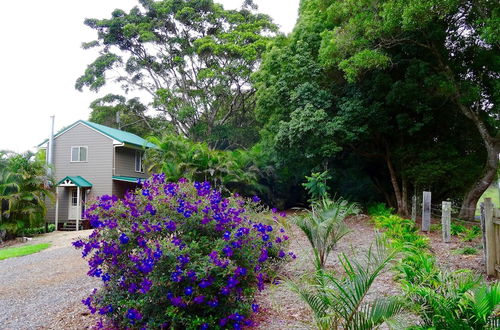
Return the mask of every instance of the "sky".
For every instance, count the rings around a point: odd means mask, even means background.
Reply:
[[[138,4],[137,0],[48,0],[46,1],[1,1],[0,6],[0,29],[3,33],[0,51],[0,150],[9,150],[17,152],[32,150],[50,134],[50,116],[55,114],[55,131],[60,129],[80,119],[88,119],[90,113],[89,104],[94,100],[110,92],[120,92],[116,86],[108,86],[97,93],[86,90],[80,92],[74,89],[75,80],[84,72],[87,65],[93,61],[98,53],[94,50],[83,50],[80,43],[96,39],[96,32],[83,24],[84,18],[107,18],[115,8],[127,10]],[[269,14],[285,33],[290,33],[297,19],[299,0],[253,0],[259,7],[259,12]],[[239,8],[244,0],[215,0],[229,9]]]

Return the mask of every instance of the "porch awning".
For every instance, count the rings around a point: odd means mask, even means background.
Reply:
[[[112,179],[118,181],[130,182],[134,183],[138,183],[140,179],[141,180],[146,180],[143,178],[134,177],[122,176],[113,176]]]
[[[65,187],[77,186],[83,188],[87,188],[92,187],[92,184],[81,176],[67,176],[58,182],[57,186],[67,186]]]

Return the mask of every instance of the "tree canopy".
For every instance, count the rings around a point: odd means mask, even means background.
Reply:
[[[97,92],[110,79],[120,83],[125,93],[136,88],[149,93],[154,109],[160,112],[178,133],[197,140],[218,136],[212,143],[217,146],[233,147],[254,142],[259,136],[252,134],[254,89],[250,83],[250,76],[257,67],[268,42],[278,29],[269,17],[255,12],[251,1],[246,1],[241,10],[227,10],[210,0],[185,1],[181,0],[140,0],[140,7],[135,7],[128,13],[117,8],[109,19],[86,19],[84,24],[97,31],[98,39],[83,44],[83,48],[99,48],[100,54],[76,82],[76,88],[81,90],[85,87]],[[112,77],[111,72],[119,73]]]

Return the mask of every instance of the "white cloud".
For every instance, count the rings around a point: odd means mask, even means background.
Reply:
[[[2,45],[0,55],[0,150],[7,149],[20,152],[31,148],[45,139],[49,133],[50,114],[56,116],[56,131],[61,128],[79,119],[87,119],[90,112],[88,107],[91,101],[114,88],[109,88],[96,94],[87,90],[82,93],[74,89],[75,80],[82,74],[85,68],[96,56],[95,52],[79,48],[82,42],[95,39],[95,31],[83,25],[83,20],[90,17],[97,18],[109,17],[113,9],[118,8],[128,10],[137,4],[136,0],[51,0],[47,1],[30,1],[29,5],[21,1],[2,1],[0,5],[0,31],[2,31]],[[284,32],[290,32],[296,21],[299,0],[256,0],[260,11],[271,16]],[[218,0],[227,8],[239,8],[243,0]]]

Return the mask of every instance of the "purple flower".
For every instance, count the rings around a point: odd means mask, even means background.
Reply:
[[[72,245],[76,248],[80,248],[84,246],[84,242],[82,240],[79,240],[72,242]]]
[[[227,257],[231,257],[234,253],[231,247],[227,245],[223,248],[222,252],[223,251]]]
[[[218,302],[217,298],[213,298],[215,299],[209,301],[208,304],[209,306],[214,308],[218,306]]]
[[[191,287],[186,287],[184,291],[185,295],[192,295],[193,291],[193,288]]]
[[[262,263],[266,261],[268,258],[268,253],[267,249],[263,249],[262,248],[261,253],[259,257],[258,262]]]
[[[234,273],[235,273],[235,276],[245,276],[247,273],[247,269],[243,267],[237,267]]]
[[[254,203],[258,203],[261,199],[257,196],[253,196],[252,199],[252,200]]]
[[[104,315],[112,312],[113,310],[112,306],[110,305],[108,305],[99,309],[99,314]]]
[[[230,240],[231,236],[231,232],[227,231],[226,231],[223,236],[223,239],[227,241]]]
[[[111,278],[109,274],[108,273],[104,273],[106,274],[102,275],[102,280],[105,282],[109,281]]]
[[[204,299],[205,301],[205,296],[201,295],[199,296],[197,296],[193,299],[194,303],[199,304],[203,303]]]
[[[212,285],[214,280],[210,277],[211,278],[206,278],[202,279],[202,281],[198,284],[200,288],[206,288],[211,285]]]
[[[254,313],[257,313],[259,310],[259,305],[257,304],[252,304],[252,309]]]
[[[120,243],[123,244],[127,244],[130,240],[128,236],[124,233],[122,233],[119,237]]]
[[[269,235],[266,234],[262,236],[262,240],[265,242],[269,240]]]
[[[127,312],[126,316],[130,321],[133,325],[135,322],[135,320],[139,320],[142,319],[142,315],[141,314],[138,310],[134,309],[129,309]]]

